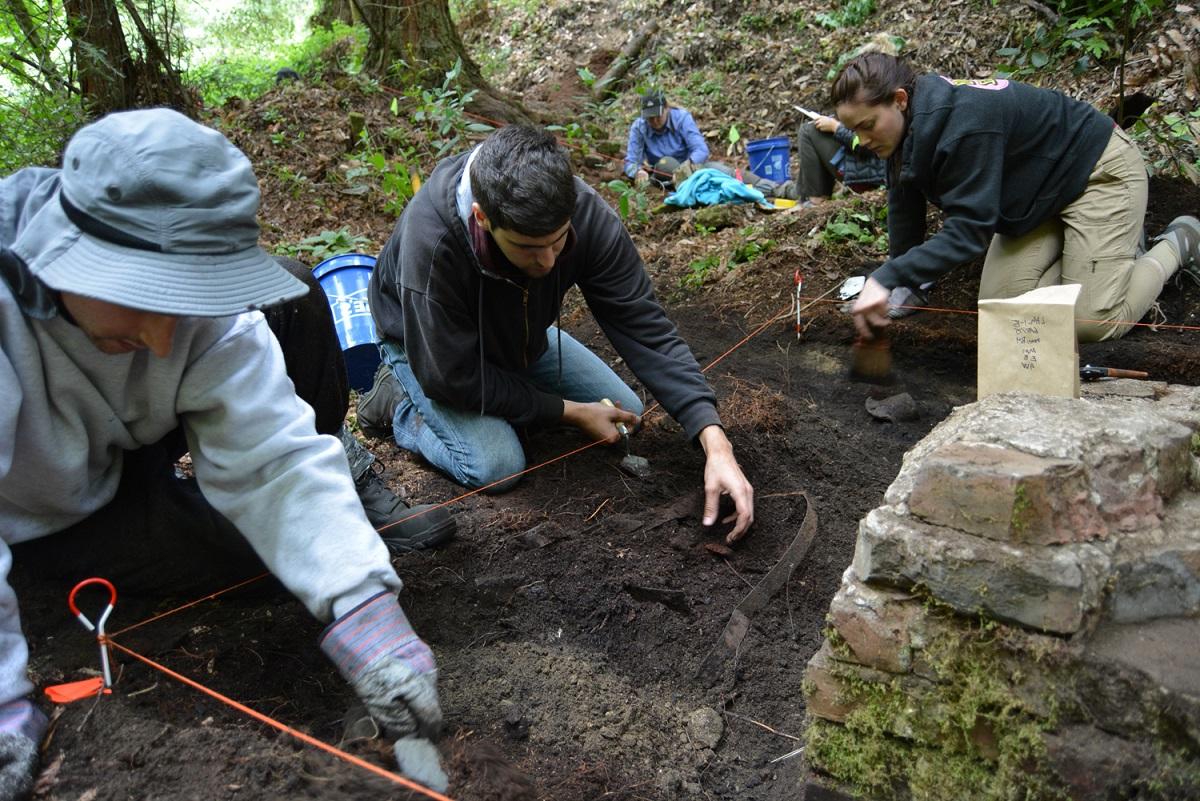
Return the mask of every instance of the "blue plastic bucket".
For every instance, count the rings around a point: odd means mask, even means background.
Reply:
[[[350,386],[361,392],[370,389],[380,359],[376,331],[369,307],[368,292],[369,281],[376,259],[369,255],[353,253],[335,256],[324,260],[313,269],[313,274],[328,297],[334,324],[343,352]]]
[[[789,179],[789,138],[784,136],[746,142],[746,151],[749,163],[749,170],[759,176],[780,183]]]

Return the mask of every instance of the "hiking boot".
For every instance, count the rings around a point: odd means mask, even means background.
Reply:
[[[375,374],[372,388],[360,397],[357,407],[357,418],[359,427],[364,435],[378,439],[391,439],[393,435],[393,422],[396,410],[399,404],[406,396],[404,389],[388,364],[385,362],[380,364]]]
[[[1162,234],[1154,238],[1154,242],[1168,241],[1175,247],[1180,263],[1180,271],[1195,281],[1200,282],[1200,220],[1191,216],[1180,216],[1167,225]]]
[[[368,469],[356,483],[356,489],[369,522],[378,530],[383,541],[393,553],[399,553],[432,548],[443,544],[452,538],[456,529],[456,522],[448,510],[431,504],[411,506],[389,490],[383,481],[373,469]]]

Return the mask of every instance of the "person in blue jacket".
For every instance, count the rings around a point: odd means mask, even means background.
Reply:
[[[640,186],[652,182],[664,188],[680,183],[698,169],[711,167],[732,176],[736,172],[726,164],[708,159],[711,151],[690,112],[670,105],[661,91],[651,91],[641,97],[641,115],[631,123],[624,165],[624,175]],[[795,184],[791,181],[776,182],[743,169],[739,178],[769,197],[796,198]]]
[[[931,73],[918,77],[906,63],[892,55],[868,53],[849,61],[834,79],[831,95],[839,120],[889,166],[888,203],[889,258],[869,278],[853,307],[856,326],[866,338],[888,324],[888,300],[893,288],[933,282],[957,266],[985,256],[979,298],[1009,298],[1047,285],[1078,284],[1083,287],[1076,307],[1077,335],[1082,342],[1121,337],[1144,315],[1176,270],[1197,271],[1200,258],[1200,221],[1190,215],[1174,219],[1146,253],[1139,253],[1149,182],[1143,158],[1127,134],[1094,107],[1060,93],[1005,79],[960,81]],[[926,203],[940,207],[945,215],[941,230],[926,239]]]

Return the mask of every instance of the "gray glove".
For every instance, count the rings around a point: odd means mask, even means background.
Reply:
[[[0,706],[0,801],[13,801],[26,795],[33,786],[38,764],[38,744],[47,727],[47,718],[25,698],[18,698]]]
[[[350,679],[350,683],[374,719],[389,736],[396,737],[418,734],[423,737],[434,737],[438,734],[442,718],[436,690],[437,670],[433,669],[420,674],[403,658],[383,657],[366,668],[356,678]]]
[[[25,796],[32,787],[36,773],[38,760],[37,743],[20,733],[0,732],[0,801],[14,801]]]
[[[436,688],[437,669],[430,649],[415,633],[395,598],[389,593],[383,592],[366,601],[330,625],[322,636],[321,648],[332,660],[366,706],[370,714],[389,736],[396,737],[395,753],[401,772],[441,793],[448,785],[437,751],[429,739],[438,736],[442,719]]]

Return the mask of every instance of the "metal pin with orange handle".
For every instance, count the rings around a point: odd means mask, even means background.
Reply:
[[[1080,367],[1080,379],[1086,381],[1094,381],[1103,378],[1116,378],[1145,379],[1149,378],[1149,372],[1091,365]]]
[[[113,610],[117,599],[117,594],[114,585],[106,579],[94,577],[82,581],[75,586],[69,594],[68,605],[70,610],[88,630],[96,632],[99,645],[100,655],[105,688],[111,687],[112,683],[105,629],[106,621]],[[107,589],[109,593],[109,601],[95,625],[79,609],[76,603],[76,597],[80,590],[91,585],[99,585]]]

